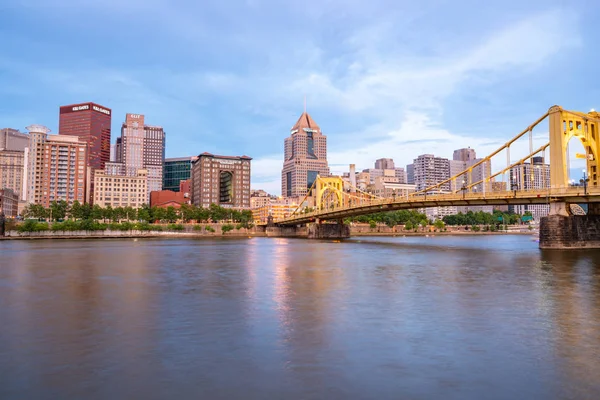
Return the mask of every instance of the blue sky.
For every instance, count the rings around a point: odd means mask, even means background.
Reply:
[[[292,2],[269,0],[231,0],[223,2],[144,0],[13,0],[0,3],[0,126],[22,128],[36,122],[58,131],[58,106],[91,100],[113,109],[113,143],[126,112],[146,114],[147,124],[162,125],[167,133],[167,157],[209,153],[253,156],[253,187],[279,193],[284,139],[303,109],[303,99],[306,94],[309,112],[328,137],[329,161],[333,172],[344,172],[350,162],[367,169],[377,158],[390,157],[403,166],[419,154],[430,153],[450,158],[454,149],[471,145],[482,156],[519,132],[554,104],[581,111],[600,107],[600,85],[596,83],[599,8],[594,1],[381,1],[331,0]]]

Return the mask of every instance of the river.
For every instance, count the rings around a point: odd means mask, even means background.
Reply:
[[[355,238],[341,243],[274,238],[177,240],[153,239],[0,241],[0,399],[503,399],[600,399],[600,251],[540,251],[532,236],[479,236]]]

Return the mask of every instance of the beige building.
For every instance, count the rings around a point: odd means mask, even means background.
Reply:
[[[86,164],[87,144],[75,136],[57,135],[48,135],[49,129],[40,125],[33,125],[28,127],[30,138],[29,148],[26,152],[26,157],[24,177],[27,192],[26,196],[29,203],[41,204],[45,207],[49,206],[51,202],[64,200],[71,204],[76,200],[83,204],[86,200],[88,168]]]
[[[148,171],[144,169],[138,169],[136,176],[118,175],[112,175],[104,171],[96,171],[94,179],[95,192],[94,193],[94,205],[98,205],[101,207],[129,207],[138,208],[145,204],[148,204]]]
[[[7,218],[15,218],[18,214],[18,194],[10,189],[0,189],[0,214],[4,214]]]
[[[388,198],[407,198],[409,194],[415,192],[417,186],[413,184],[398,183],[394,180],[391,180],[391,177],[380,176],[376,178],[374,184],[370,186],[370,192],[374,195],[379,197]]]
[[[206,152],[199,155],[197,160],[192,162],[191,182],[192,204],[206,208],[213,204],[228,208],[249,209],[251,205],[250,194],[250,186],[251,158],[247,156],[224,156],[214,155]]]
[[[252,211],[255,224],[267,223],[269,216],[272,216],[274,220],[285,218],[290,216],[294,211],[298,209],[298,204],[294,201],[290,201],[290,198],[285,198],[281,199],[270,199],[270,203],[254,209]]]
[[[10,189],[19,196],[21,195],[23,187],[24,159],[24,151],[10,150],[4,150],[0,149],[0,189]]]

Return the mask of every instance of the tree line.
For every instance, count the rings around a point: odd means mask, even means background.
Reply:
[[[192,222],[200,223],[230,221],[240,224],[244,227],[251,227],[253,221],[252,212],[248,210],[238,210],[225,208],[214,204],[207,208],[184,204],[179,209],[171,206],[166,208],[144,205],[139,208],[125,207],[118,207],[112,208],[111,206],[101,207],[99,205],[81,204],[76,200],[71,206],[65,201],[53,201],[47,209],[39,204],[31,204],[24,211],[24,217],[47,221],[82,220],[109,222],[134,221],[152,223],[174,223],[180,221],[185,223]]]

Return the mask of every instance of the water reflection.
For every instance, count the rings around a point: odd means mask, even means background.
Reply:
[[[285,239],[0,242],[0,398],[292,398],[595,398],[600,391],[600,298],[600,251],[540,251],[528,237],[504,237],[362,238],[340,243]]]

